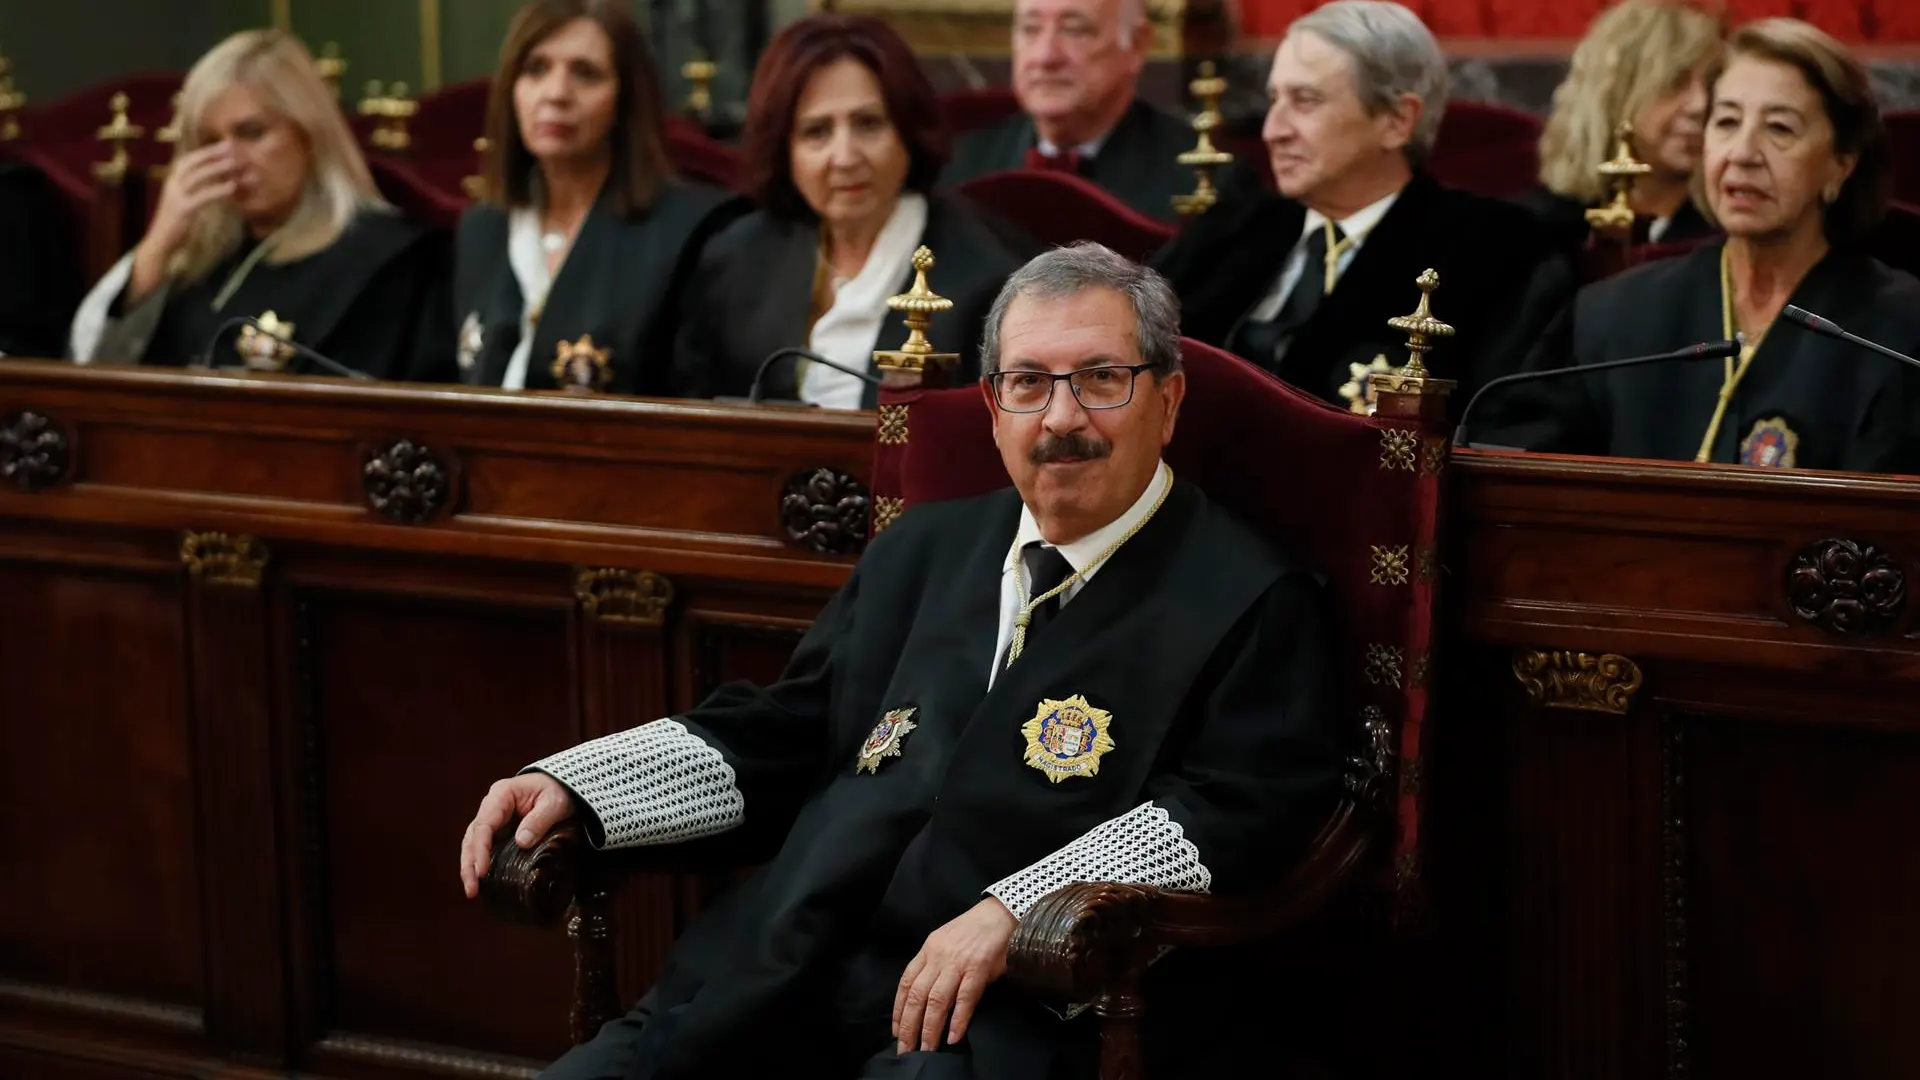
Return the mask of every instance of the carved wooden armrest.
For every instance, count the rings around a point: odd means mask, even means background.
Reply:
[[[491,912],[508,921],[546,925],[559,921],[574,902],[585,861],[596,854],[577,823],[558,826],[534,846],[522,849],[514,840],[512,825],[496,834],[491,864],[480,882],[479,895]]]
[[[1164,946],[1228,946],[1272,939],[1317,914],[1354,876],[1372,847],[1374,836],[1360,807],[1344,802],[1324,826],[1301,863],[1278,884],[1253,893],[1223,896],[1167,891],[1147,886],[1106,883],[1073,883],[1041,898],[1020,922],[1009,948],[1007,976],[1018,984],[1058,1001],[1091,1004],[1102,1017],[1135,1017],[1143,1009],[1136,996],[1146,966]]]

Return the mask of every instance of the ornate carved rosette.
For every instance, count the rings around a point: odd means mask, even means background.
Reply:
[[[575,572],[575,594],[586,614],[600,622],[637,626],[658,627],[664,624],[666,612],[674,596],[674,588],[669,580],[654,572],[619,569],[583,569]]]
[[[436,516],[448,503],[452,488],[451,471],[438,455],[426,446],[402,438],[373,452],[363,466],[363,490],[368,506],[376,512],[403,523],[417,524]]]
[[[0,478],[25,492],[38,491],[58,483],[66,476],[70,460],[70,449],[66,435],[50,418],[32,411],[20,411],[8,415],[0,428]]]
[[[1787,572],[1787,593],[1791,605],[1797,617],[1828,632],[1845,635],[1864,636],[1880,634],[1894,627],[1906,604],[1905,575],[1894,558],[1872,545],[1844,539],[1825,539],[1805,546]]]
[[[868,539],[871,500],[867,487],[853,477],[834,469],[822,467],[795,474],[786,485],[780,506],[780,518],[783,531],[789,542],[823,554],[852,555],[862,551]]]
[[[1528,649],[1516,653],[1512,668],[1533,704],[1554,708],[1624,714],[1628,711],[1633,694],[1643,685],[1643,676],[1637,664],[1629,658],[1612,654],[1597,655],[1575,651]]]
[[[252,536],[210,532],[187,532],[182,539],[180,556],[191,577],[206,584],[252,589],[259,588],[269,556],[268,547]]]

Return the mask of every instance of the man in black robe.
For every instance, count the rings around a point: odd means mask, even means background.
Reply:
[[[762,874],[688,930],[649,999],[547,1071],[549,1080],[774,1076],[1036,1079],[1091,1076],[1098,1033],[999,982],[1016,922],[1045,894],[1070,881],[1125,881],[1193,891],[1244,889],[1285,871],[1333,802],[1337,771],[1328,616],[1316,577],[1170,473],[1160,457],[1183,401],[1176,300],[1159,276],[1095,245],[1049,251],[1012,276],[989,317],[983,351],[995,434],[1015,490],[913,508],[875,541],[772,687],[726,686],[692,711],[560,752],[490,790],[463,842],[462,879],[473,895],[497,831],[516,819],[522,847],[576,813],[596,845],[663,844],[730,831],[786,839]],[[1158,1000],[1207,1000],[1216,983],[1162,985]],[[1182,1034],[1181,1061],[1237,1033]]]
[[[79,240],[45,173],[25,163],[0,162],[0,355],[52,358],[65,356],[68,325],[80,295],[78,262]]]
[[[1490,390],[1467,437],[1477,445],[1582,454],[1693,461],[1712,429],[1708,461],[1726,464],[1908,474],[1920,472],[1920,371],[1862,348],[1816,334],[1781,318],[1765,332],[1717,427],[1712,423],[1728,362],[1689,360],[1569,375]],[[1721,273],[1722,244],[1715,243],[1683,256],[1650,264],[1586,287],[1543,339],[1529,369],[1577,368],[1603,361],[1653,355],[1724,338]],[[1920,354],[1920,282],[1851,247],[1830,250],[1803,278],[1788,301],[1906,355]]]
[[[1433,313],[1459,332],[1429,363],[1441,377],[1458,379],[1461,402],[1483,381],[1519,367],[1539,332],[1570,298],[1576,281],[1570,260],[1554,252],[1534,215],[1515,205],[1445,188],[1421,170],[1445,108],[1447,63],[1430,31],[1407,8],[1377,0],[1339,0],[1295,21],[1276,53],[1268,87],[1273,101],[1263,130],[1280,193],[1228,198],[1192,224],[1154,260],[1182,298],[1186,335],[1231,350],[1318,397],[1362,411],[1368,407],[1366,370],[1405,363],[1405,334],[1386,325],[1417,303],[1416,277],[1431,267],[1441,277]]]
[[[984,174],[1022,168],[1051,169],[1079,174],[1143,214],[1161,220],[1174,221],[1173,196],[1193,191],[1197,179],[1192,168],[1179,165],[1178,156],[1194,147],[1197,137],[1189,121],[1134,97],[1153,36],[1143,0],[1020,0],[1015,9],[1012,55],[1013,84],[1023,112],[997,124],[959,136],[942,181],[955,184]]]

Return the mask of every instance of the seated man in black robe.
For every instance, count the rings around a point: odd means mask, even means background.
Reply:
[[[1143,215],[1174,221],[1173,196],[1194,190],[1195,171],[1178,163],[1177,156],[1193,148],[1197,139],[1190,121],[1134,97],[1153,34],[1143,0],[1019,0],[1015,9],[1012,54],[1013,87],[1023,112],[995,125],[959,136],[944,181],[956,183],[989,173],[1022,168],[1053,169],[1075,173],[1104,188]]]
[[[1280,193],[1226,199],[1192,224],[1154,260],[1182,298],[1186,335],[1231,350],[1314,395],[1365,412],[1366,370],[1379,357],[1400,357],[1405,335],[1386,325],[1417,302],[1414,280],[1429,267],[1441,277],[1434,312],[1460,333],[1437,357],[1436,374],[1461,381],[1459,401],[1485,380],[1520,366],[1537,334],[1573,293],[1574,273],[1567,257],[1550,253],[1546,232],[1530,213],[1514,205],[1444,188],[1420,169],[1440,124],[1448,78],[1445,58],[1429,30],[1406,7],[1377,0],[1339,0],[1293,22],[1275,57],[1268,87],[1273,100],[1263,130]]]
[[[68,324],[79,299],[78,241],[48,177],[38,169],[22,163],[0,162],[0,355],[53,358],[65,355]]]
[[[465,836],[461,876],[473,896],[497,832],[516,819],[522,847],[576,814],[597,845],[667,844],[728,831],[786,840],[758,877],[687,930],[649,999],[545,1073],[549,1080],[759,1076],[1017,1078],[1091,1077],[1098,1033],[999,982],[1016,923],[1045,894],[1071,881],[1121,881],[1194,891],[1245,889],[1284,872],[1333,803],[1338,761],[1328,612],[1316,577],[1171,473],[1161,459],[1184,395],[1175,298],[1158,275],[1093,244],[1045,253],[1011,277],[989,316],[983,348],[995,435],[1015,490],[913,508],[876,539],[773,686],[728,685],[690,712],[565,750],[492,787]],[[1205,998],[1212,983],[1190,982],[1158,1000]]]

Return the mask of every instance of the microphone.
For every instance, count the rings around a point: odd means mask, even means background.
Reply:
[[[1715,342],[1702,342],[1666,353],[1535,371],[1514,373],[1494,378],[1479,388],[1469,400],[1455,429],[1452,445],[1456,447],[1466,446],[1467,422],[1474,408],[1486,393],[1496,387],[1511,383],[1678,360],[1708,360],[1736,356],[1741,346],[1730,339]]]
[[[878,387],[884,384],[881,378],[868,372],[857,370],[804,347],[788,346],[776,350],[761,362],[750,385],[747,402],[751,404],[761,403],[766,375],[774,363],[781,359],[791,356],[804,358],[852,376],[870,385]]]
[[[1849,332],[1831,321],[1795,305],[1787,305],[1781,313],[1782,317],[1804,328],[1819,334],[1847,342],[1909,365],[1920,367],[1920,360]]]
[[[373,377],[365,372],[344,365],[296,341],[279,338],[264,327],[257,318],[247,316],[231,318],[220,325],[210,338],[202,356],[204,362],[201,366],[212,368],[219,367],[213,361],[214,350],[224,337],[234,330],[250,326],[260,333],[267,335],[328,373],[352,379],[373,381]]]

